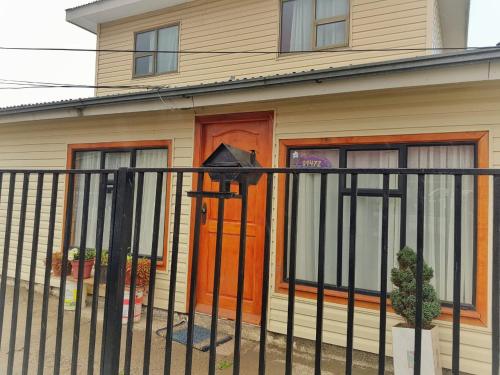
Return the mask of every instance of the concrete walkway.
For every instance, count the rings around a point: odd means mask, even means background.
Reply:
[[[257,374],[259,345],[257,327],[244,327],[241,355],[241,374]],[[155,311],[154,317],[151,350],[150,374],[163,374],[165,339],[154,332],[166,325],[166,311]],[[14,362],[14,374],[21,374],[24,346],[24,338],[26,322],[27,290],[23,285],[20,290],[20,296]],[[57,318],[57,296],[50,296],[45,359],[45,374],[52,374],[54,362]],[[40,329],[42,296],[39,286],[34,298],[33,323],[29,361],[29,374],[35,374],[37,370],[40,338]],[[269,335],[269,344],[267,352],[267,374],[284,374],[285,359],[284,338],[279,336]],[[61,374],[70,374],[75,314],[71,311],[65,311],[64,318],[61,365]],[[89,304],[82,311],[78,357],[78,374],[87,374],[87,366],[89,354],[90,308]],[[297,340],[294,355],[294,374],[313,374],[314,356],[312,342]],[[8,351],[11,328],[13,287],[7,289],[4,325],[0,353],[0,374],[7,374]],[[143,309],[143,318],[134,327],[134,335],[131,374],[142,374],[145,337],[145,312]],[[343,349],[325,345],[324,351],[323,374],[344,374]],[[217,374],[232,374],[234,340],[217,347]],[[174,342],[173,349],[173,365],[172,374],[184,374],[185,346]],[[193,374],[207,374],[209,354],[195,349],[193,357]],[[376,374],[376,370],[372,367],[374,357],[370,359],[357,352],[354,374]],[[94,366],[96,375],[98,372],[100,356],[103,309],[102,298],[99,302],[99,307]],[[234,322],[220,320],[220,331],[232,334]],[[209,317],[198,315],[196,323],[205,326],[209,326]],[[123,367],[126,330],[125,325],[122,332],[122,355],[121,362]]]

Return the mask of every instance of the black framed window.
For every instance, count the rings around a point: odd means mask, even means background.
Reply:
[[[117,169],[121,167],[154,168],[163,168],[167,167],[169,149],[165,148],[126,148],[122,149],[112,149],[76,151],[73,158],[73,168],[85,170],[110,169]],[[141,231],[139,247],[139,255],[145,257],[151,256],[152,248],[152,239],[153,217],[156,189],[156,173],[145,173],[144,180],[141,223]],[[95,248],[97,225],[97,213],[99,189],[99,175],[93,173],[91,180],[87,236],[86,242],[88,248]],[[78,247],[81,239],[81,226],[83,207],[84,175],[77,175],[75,179],[75,193],[73,211],[72,246]],[[108,174],[106,185],[105,212],[103,242],[103,248],[109,248],[111,223],[112,199],[115,188],[114,175]],[[164,252],[163,240],[164,236],[166,185],[166,179],[163,184],[159,239],[158,241],[157,256],[159,260],[163,260]],[[134,203],[134,218],[136,213]]]
[[[288,167],[338,168],[476,168],[476,145],[471,143],[443,144],[428,144],[367,145],[313,148],[292,148],[288,150]],[[424,259],[436,271],[432,281],[442,301],[453,301],[453,263],[454,187],[453,176],[437,176],[426,176],[425,194],[424,243]],[[378,294],[380,283],[382,209],[383,186],[381,175],[358,175],[358,190],[356,234],[356,288],[359,293]],[[349,217],[350,211],[350,176],[328,175],[328,182],[326,220],[325,277],[326,288],[344,290],[348,284]],[[299,186],[297,241],[297,282],[314,286],[317,280],[318,258],[320,174],[301,174]],[[394,176],[390,177],[389,194],[389,252],[388,265],[389,269],[395,265],[397,252],[406,245],[416,248],[416,212],[417,205],[416,176]],[[464,306],[473,306],[475,302],[476,215],[469,215],[477,210],[476,194],[477,182],[473,176],[464,176],[462,196],[462,272],[461,301]],[[285,280],[287,275],[290,227],[286,219],[285,254]],[[286,218],[290,212],[291,184],[288,180],[287,199],[288,204]],[[392,287],[389,276],[389,292]]]

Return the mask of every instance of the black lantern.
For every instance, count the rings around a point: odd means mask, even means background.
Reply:
[[[262,167],[257,161],[255,151],[246,151],[224,143],[221,143],[213,153],[203,162],[202,166],[207,168],[214,167],[239,168],[237,167],[247,168]],[[234,182],[243,183],[246,176],[246,183],[252,185],[256,185],[258,182],[262,173],[241,173],[235,172],[233,173],[224,173],[224,180],[227,182]],[[209,172],[209,176],[214,180],[220,181],[221,177],[221,172]]]

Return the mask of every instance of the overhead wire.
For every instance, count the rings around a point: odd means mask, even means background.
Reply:
[[[41,52],[45,51],[54,52],[90,52],[123,53],[158,53],[181,54],[219,54],[223,55],[232,54],[290,54],[317,53],[321,54],[330,53],[345,53],[368,52],[395,52],[400,51],[404,52],[419,51],[465,51],[480,50],[500,48],[500,46],[470,47],[413,47],[391,48],[348,48],[312,50],[283,51],[275,50],[197,50],[192,50],[188,49],[180,50],[155,50],[121,49],[102,49],[80,48],[50,47],[29,47],[7,46],[0,46],[0,50],[9,51],[37,51]]]
[[[452,47],[438,48],[431,47],[427,48],[378,48],[362,49],[356,48],[324,50],[279,51],[263,50],[189,50],[146,50],[124,49],[99,49],[77,48],[49,47],[30,47],[8,46],[0,46],[0,50],[9,51],[32,51],[87,52],[126,53],[165,53],[188,54],[276,54],[333,53],[380,52],[395,52],[399,51],[403,52],[418,51],[468,51],[494,49],[500,49],[500,45],[495,46],[481,47],[462,47],[456,48]],[[0,90],[18,90],[44,88],[77,88],[100,89],[127,89],[150,90],[160,90],[170,87],[163,85],[103,85],[75,84],[39,81],[19,80],[0,78]]]

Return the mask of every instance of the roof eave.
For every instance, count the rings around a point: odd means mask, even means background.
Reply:
[[[450,54],[433,55],[415,58],[390,61],[340,68],[336,68],[264,77],[260,77],[245,79],[164,89],[97,97],[59,102],[46,103],[0,109],[0,116],[16,115],[26,113],[34,113],[53,110],[62,110],[105,105],[118,105],[132,102],[143,102],[158,99],[159,95],[163,98],[183,98],[209,94],[225,93],[240,90],[274,87],[280,85],[285,85],[338,80],[338,79],[355,78],[400,72],[409,72],[417,70],[436,68],[500,60],[500,48],[491,48],[489,49],[479,50]]]
[[[93,33],[96,34],[98,29],[99,24],[115,21],[124,18],[149,12],[171,7],[192,1],[193,0],[101,0],[73,8],[66,9],[66,21]]]

